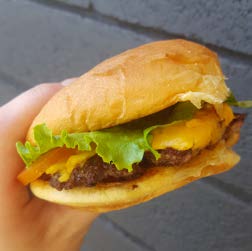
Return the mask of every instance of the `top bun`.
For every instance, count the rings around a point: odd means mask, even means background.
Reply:
[[[226,87],[223,74],[216,54],[205,47],[195,43],[179,39],[155,42],[151,43],[126,51],[99,64],[76,80],[70,85],[64,88],[55,95],[42,109],[38,115],[34,120],[28,132],[27,139],[33,142],[33,127],[44,122],[53,132],[53,134],[58,134],[64,129],[70,132],[81,132],[97,130],[125,123],[132,120],[157,112],[170,106],[180,101],[190,101],[199,108],[202,100],[215,105],[225,101],[229,93],[229,89]]]

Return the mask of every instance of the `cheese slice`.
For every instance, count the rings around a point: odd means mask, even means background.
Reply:
[[[66,162],[57,163],[51,166],[46,170],[46,174],[52,174],[59,173],[60,175],[59,179],[58,179],[60,182],[64,182],[68,180],[69,179],[73,169],[79,164],[84,164],[88,159],[94,155],[95,155],[95,151],[86,151],[76,155],[72,155],[71,158],[70,156]]]
[[[220,140],[222,137],[228,124],[231,122],[234,117],[232,110],[227,104],[223,104],[218,106],[218,113],[213,107],[209,107],[198,111],[193,119],[186,121],[182,121],[169,125],[162,127],[157,128],[152,131],[152,147],[155,149],[164,149],[170,147],[176,149],[176,150],[201,149]]]

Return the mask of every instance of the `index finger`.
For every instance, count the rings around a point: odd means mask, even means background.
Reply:
[[[23,93],[12,100],[0,108],[0,134],[1,136],[0,147],[2,143],[7,141],[10,142],[16,141],[24,139],[27,131],[31,123],[34,118],[39,112],[42,107],[54,94],[62,88],[62,84],[55,83],[53,84],[41,84]]]

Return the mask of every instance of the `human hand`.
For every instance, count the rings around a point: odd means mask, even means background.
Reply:
[[[1,172],[0,183],[0,250],[9,251],[31,251],[35,251],[79,250],[84,236],[90,225],[97,216],[95,213],[81,211],[67,207],[49,203],[38,199],[32,196],[27,188],[17,181],[16,177],[25,166],[16,152],[15,143],[18,141],[24,141],[29,126],[44,104],[58,91],[62,88],[62,84],[58,83],[49,84],[41,84],[27,91],[0,108],[0,168]]]

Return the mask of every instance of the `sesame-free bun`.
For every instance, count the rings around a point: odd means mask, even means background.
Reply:
[[[216,54],[203,46],[189,41],[180,40],[169,40],[150,43],[124,52],[118,55],[104,61],[83,75],[71,84],[60,91],[44,106],[33,122],[27,134],[27,139],[33,142],[33,127],[38,124],[44,123],[52,130],[54,134],[58,134],[64,129],[70,132],[82,132],[102,129],[120,124],[154,113],[172,105],[177,102],[189,100],[199,108],[202,100],[212,104],[222,103],[228,95],[229,91],[225,84],[223,74],[220,68],[219,62]]]
[[[125,123],[159,111],[181,101],[190,101],[200,109],[202,100],[217,106],[224,102],[229,93],[224,81],[224,77],[216,54],[205,47],[195,43],[183,40],[167,40],[148,44],[127,51],[104,61],[79,78],[70,85],[58,92],[43,108],[33,122],[27,134],[27,139],[33,142],[33,127],[44,122],[52,130],[55,135],[59,134],[63,129],[69,132],[83,132],[97,130]],[[189,162],[181,166],[173,167],[156,167],[147,169],[144,175],[137,179],[125,182],[99,184],[93,187],[78,187],[68,190],[58,191],[49,185],[47,181],[37,180],[30,185],[33,194],[42,199],[57,203],[99,212],[103,212],[121,209],[144,202],[201,178],[228,170],[239,161],[239,157],[221,141],[214,149],[206,149]]]
[[[97,212],[105,212],[117,210],[139,204],[159,196],[165,193],[183,186],[195,180],[208,176],[220,173],[228,170],[236,164],[239,160],[239,156],[231,150],[226,147],[224,142],[220,142],[214,149],[205,149],[196,157],[188,163],[178,167],[156,167],[148,169],[144,175],[137,179],[131,181],[114,183],[100,184],[93,187],[79,187],[68,190],[59,191],[49,185],[48,182],[41,180],[37,180],[30,185],[33,194],[40,198],[51,202]]]

